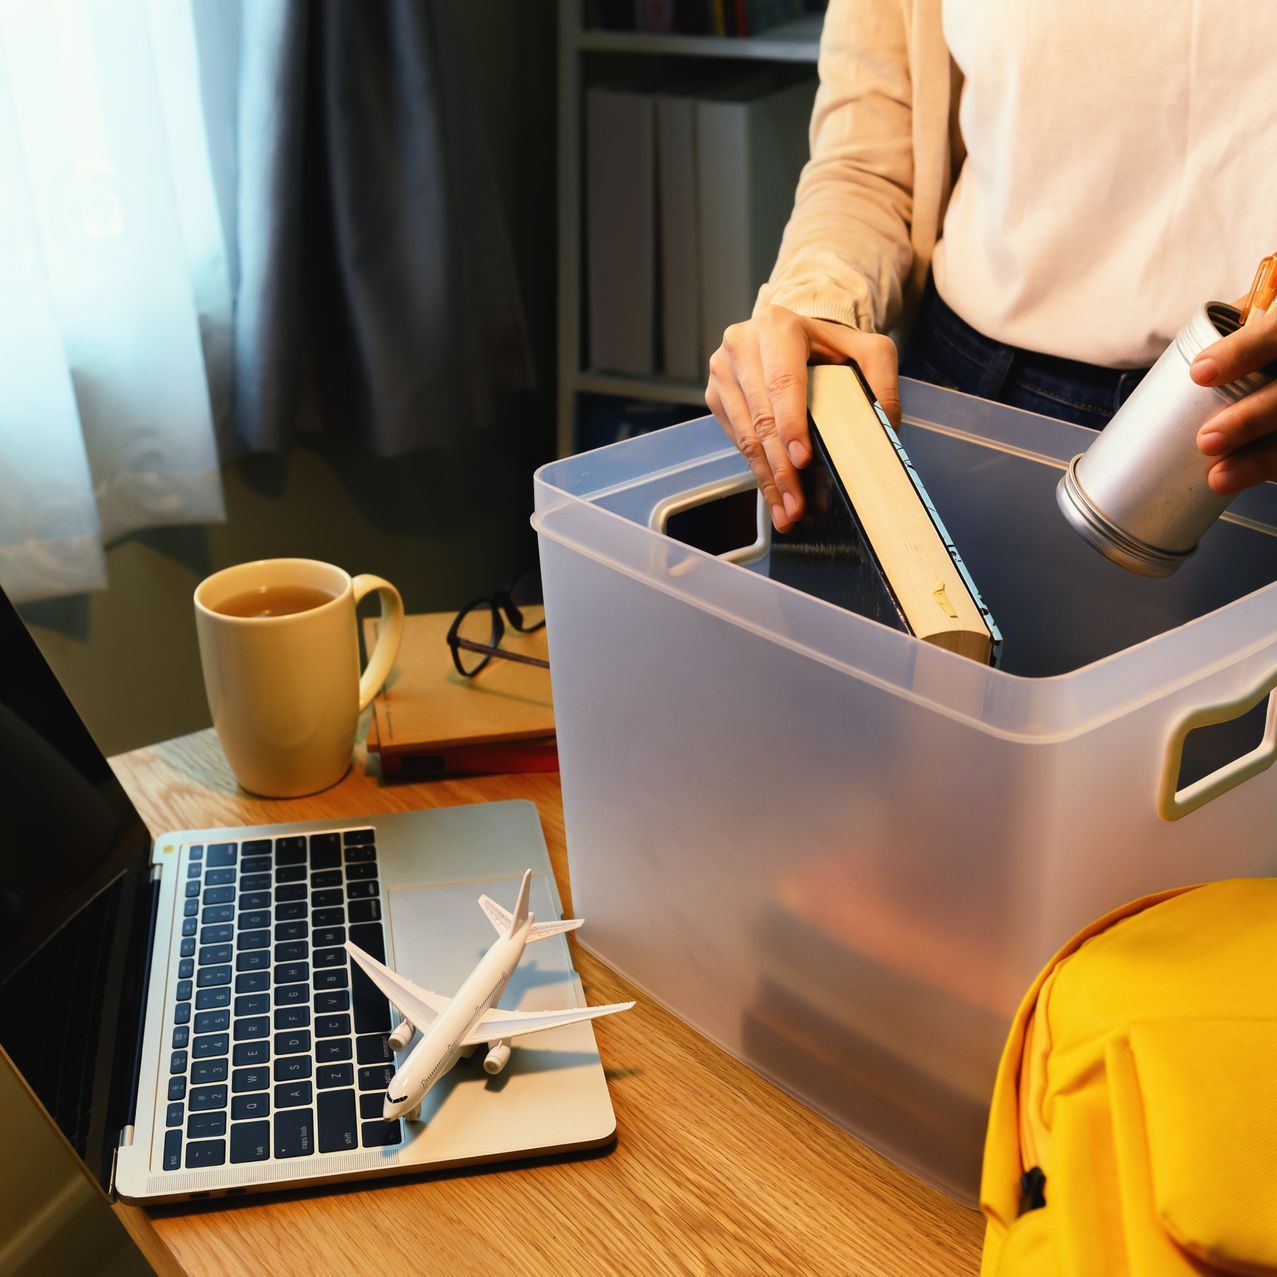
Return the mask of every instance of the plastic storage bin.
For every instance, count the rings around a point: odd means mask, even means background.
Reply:
[[[590,949],[710,1038],[917,1174],[968,1200],[976,1196],[988,1098],[1008,1021],[1038,967],[1077,928],[1123,900],[1175,884],[1277,871],[1277,770],[1261,770],[1272,759],[1274,723],[1262,708],[1277,678],[1277,487],[1246,492],[1174,579],[1141,580],[1100,558],[1063,521],[1053,498],[1060,473],[1092,436],[1083,429],[917,383],[905,382],[903,441],[1005,636],[1003,667],[988,669],[768,580],[765,544],[735,563],[680,543],[661,531],[672,512],[751,487],[746,466],[710,417],[544,466],[534,483],[573,897]]]

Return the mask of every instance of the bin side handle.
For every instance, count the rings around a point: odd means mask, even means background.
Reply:
[[[1277,669],[1273,669],[1249,691],[1227,702],[1196,710],[1183,717],[1173,729],[1166,748],[1158,798],[1158,814],[1166,821],[1179,819],[1268,768],[1277,760],[1277,697],[1273,693],[1277,686]],[[1177,788],[1185,739],[1196,728],[1221,724],[1237,718],[1250,711],[1267,696],[1269,702],[1263,738],[1256,747],[1181,790]]]

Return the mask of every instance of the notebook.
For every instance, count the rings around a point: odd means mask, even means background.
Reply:
[[[509,907],[525,870],[532,869],[531,905],[542,921],[562,916],[535,805],[508,801],[346,820],[159,832],[153,839],[6,598],[0,593],[0,783],[7,823],[0,859],[0,1064],[14,1068],[104,1192],[132,1201],[153,1202],[366,1178],[599,1146],[614,1138],[615,1121],[590,1023],[572,1024],[517,1041],[499,1078],[484,1073],[482,1053],[459,1063],[433,1088],[423,1122],[382,1121],[382,1103],[397,1061],[386,1039],[397,1015],[343,948],[347,939],[407,977],[446,994],[492,941],[492,927],[477,901],[482,893]],[[526,954],[499,1003],[505,1009],[544,1012],[586,1005],[562,934]]]

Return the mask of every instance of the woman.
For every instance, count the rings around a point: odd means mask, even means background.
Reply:
[[[805,408],[807,363],[858,360],[888,415],[899,420],[896,346],[883,332],[911,320],[904,373],[1100,429],[1197,305],[1247,288],[1258,260],[1277,246],[1277,126],[1267,63],[1277,45],[1277,9],[1252,2],[1123,0],[830,0],[822,43],[811,149],[774,271],[748,320],[730,327],[711,360],[706,402],[750,463],[780,531],[803,513],[799,471],[810,459]],[[1230,492],[1277,476],[1277,384],[1215,415],[1198,434],[1214,491]],[[1224,383],[1277,358],[1277,311],[1201,353],[1191,370],[1200,385]]]

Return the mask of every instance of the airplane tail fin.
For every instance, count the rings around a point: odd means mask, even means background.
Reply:
[[[521,884],[507,935],[512,937],[529,918],[529,907],[530,885],[532,872],[530,868],[525,873]]]
[[[513,913],[485,895],[480,896],[479,903],[498,935],[510,937],[514,935],[530,916],[528,910],[531,870],[525,873]],[[576,919],[556,922],[536,923],[533,917],[533,924],[529,931],[527,942],[532,943],[579,927],[584,920]]]

